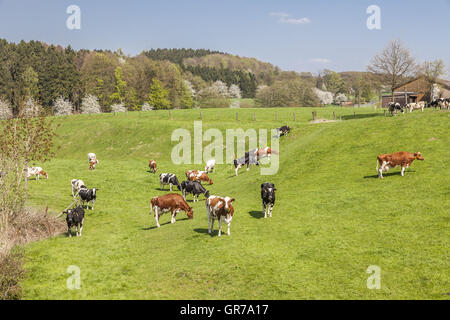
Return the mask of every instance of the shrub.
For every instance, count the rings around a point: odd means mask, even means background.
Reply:
[[[4,120],[12,118],[12,111],[8,102],[1,99],[0,100],[0,120]]]
[[[98,97],[94,95],[88,94],[83,98],[81,106],[81,113],[86,114],[97,114],[101,113],[101,108],[100,106]]]
[[[54,115],[57,116],[71,115],[73,112],[73,107],[70,101],[69,100],[65,100],[63,97],[59,97],[54,104]]]
[[[115,104],[111,106],[111,112],[116,113],[125,112],[127,111],[127,107],[126,109],[123,104]]]

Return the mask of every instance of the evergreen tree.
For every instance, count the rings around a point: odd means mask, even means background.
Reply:
[[[163,88],[162,83],[158,79],[154,78],[150,89],[149,102],[152,105],[157,109],[167,109],[171,108],[171,105],[169,99],[168,101],[169,92],[167,89]]]

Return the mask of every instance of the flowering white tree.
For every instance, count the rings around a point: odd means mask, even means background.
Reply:
[[[73,113],[73,107],[70,101],[68,100],[66,100],[62,97],[60,97],[55,101],[54,106],[54,112],[55,116],[59,116],[70,115]]]
[[[100,106],[98,97],[94,95],[88,94],[83,98],[81,106],[81,113],[86,114],[96,114],[101,113],[101,108]]]
[[[215,82],[214,83],[212,86],[218,93],[224,97],[229,97],[229,93],[227,85],[223,82],[219,80]]]
[[[144,111],[149,111],[154,110],[154,107],[148,104],[149,103],[144,103],[144,105],[143,105],[141,110]]]
[[[240,108],[240,102],[238,101],[233,102],[231,105],[230,103],[230,108]]]
[[[242,97],[240,87],[238,85],[232,84],[229,89],[229,94],[230,98],[236,98],[240,99]]]
[[[186,87],[190,92],[192,97],[195,97],[196,95],[196,91],[193,86],[191,82],[187,80],[184,80],[184,83]]]
[[[1,99],[0,100],[0,120],[4,120],[12,118],[12,111],[8,102]]]
[[[336,95],[335,100],[335,104],[340,104],[344,102],[347,102],[348,100],[348,99],[345,94],[341,93],[340,93]]]
[[[41,112],[42,108],[33,98],[29,98],[23,106],[21,110],[20,111],[20,115],[23,117],[29,118],[31,117],[35,117],[39,116],[40,112]]]
[[[111,111],[114,113],[122,112],[126,112],[127,110],[124,106],[123,104],[115,104],[111,106]]]
[[[316,95],[320,101],[321,104],[332,104],[333,102],[333,95],[332,93],[327,91],[323,91],[317,88],[313,88],[313,90]]]

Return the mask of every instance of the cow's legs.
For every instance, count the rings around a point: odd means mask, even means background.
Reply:
[[[176,215],[176,211],[173,211],[172,214],[171,222],[173,225],[176,221],[175,217]]]
[[[219,227],[219,231],[218,235],[220,238],[221,234],[221,226],[222,228],[221,223],[221,218],[219,218],[218,221]]]
[[[72,228],[68,227],[68,233],[69,237],[72,237],[71,229]]]
[[[157,227],[159,228],[160,227],[159,220],[159,208],[155,206],[154,209],[154,215]]]
[[[263,200],[262,205],[262,211],[264,214],[264,218],[267,218],[267,213],[266,206]]]
[[[401,176],[404,176],[405,171],[406,167],[404,166],[402,166],[401,172]]]
[[[172,192],[173,185],[170,183],[170,191]]]
[[[228,223],[228,227],[227,232],[228,236],[230,236],[230,231],[231,223]]]
[[[209,218],[211,219],[211,223],[209,232],[207,233],[211,234],[213,232],[215,219],[213,218]]]
[[[79,235],[81,238],[82,233],[84,218],[81,222],[80,227]]]
[[[269,214],[271,218],[272,216],[273,206],[271,203],[269,206]]]

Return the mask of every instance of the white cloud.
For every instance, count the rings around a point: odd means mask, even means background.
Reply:
[[[298,25],[302,24],[306,24],[311,23],[311,20],[310,19],[306,17],[302,18],[290,18],[290,15],[284,12],[272,12],[268,15],[275,17],[277,17],[279,23],[292,24]]]
[[[315,63],[326,64],[331,63],[331,60],[330,59],[322,58],[312,58],[314,59],[310,59],[309,61]]]

